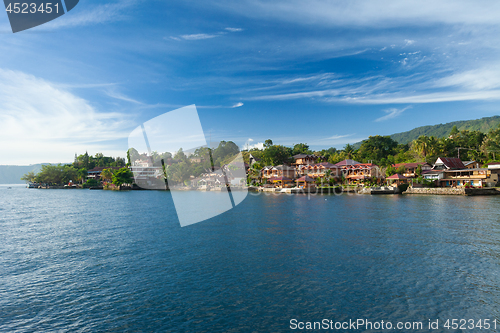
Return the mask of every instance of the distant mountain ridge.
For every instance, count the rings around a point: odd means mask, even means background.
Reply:
[[[438,138],[447,137],[452,129],[456,124],[458,131],[466,130],[473,131],[477,130],[486,133],[490,130],[496,128],[500,123],[500,116],[493,116],[491,117],[485,117],[480,119],[463,121],[457,121],[443,124],[424,126],[418,127],[412,130],[391,135],[390,136],[392,139],[400,143],[405,144],[417,139],[420,135],[433,136]]]
[[[31,171],[37,173],[40,171],[42,164],[35,164],[27,166],[7,165],[0,165],[0,184],[24,184],[25,182],[20,179],[23,175]]]

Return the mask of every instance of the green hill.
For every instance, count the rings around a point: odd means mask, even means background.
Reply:
[[[418,127],[412,130],[405,132],[397,133],[390,136],[391,138],[400,143],[406,144],[416,139],[421,135],[434,136],[438,138],[447,137],[455,124],[459,131],[466,130],[473,131],[477,130],[486,133],[490,130],[495,128],[500,125],[500,116],[494,116],[474,120],[462,121],[458,121],[442,124]]]

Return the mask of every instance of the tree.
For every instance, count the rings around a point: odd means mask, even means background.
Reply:
[[[396,173],[401,174],[401,175],[405,173],[406,171],[406,169],[404,165],[400,165],[396,170]]]
[[[458,129],[456,125],[454,125],[450,132],[449,137],[452,138],[459,133]]]
[[[312,154],[312,151],[310,150],[308,145],[304,143],[298,143],[300,144],[295,144],[292,151],[292,155],[303,154]]]
[[[22,181],[23,179],[26,183],[33,182],[34,182],[36,176],[34,172],[32,171],[31,171],[26,174],[24,174],[21,178]]]
[[[266,139],[268,140],[265,140],[264,144],[264,148],[267,148],[273,145],[273,141],[270,139]]]
[[[113,173],[112,169],[103,169],[101,173],[101,179],[105,180],[103,181],[112,180],[113,174]]]
[[[389,177],[395,174],[396,174],[396,169],[391,165],[389,165],[386,169],[386,171],[385,172],[387,177]]]
[[[355,151],[354,146],[353,146],[348,143],[349,144],[346,144],[344,148],[344,152],[346,153],[348,159],[352,159],[354,152]]]
[[[263,158],[263,162],[267,165],[279,165],[283,164],[288,163],[292,155],[291,156],[292,151],[291,148],[280,145],[275,145],[268,147],[264,150],[262,158]]]
[[[124,184],[131,184],[133,181],[133,173],[127,167],[123,167],[116,171],[112,176],[112,183],[120,188]]]
[[[366,162],[371,160],[378,164],[382,159],[387,159],[388,155],[393,155],[395,154],[398,143],[388,136],[378,136],[370,136],[367,140],[363,141],[360,147],[357,152],[357,156]]]

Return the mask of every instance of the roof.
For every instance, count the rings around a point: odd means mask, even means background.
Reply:
[[[476,163],[476,161],[463,161],[464,166],[467,166],[471,164]]]
[[[351,165],[360,164],[360,162],[355,161],[351,159],[348,159],[344,160],[335,164],[337,166],[342,166]]]
[[[317,159],[319,158],[319,156],[306,154],[296,154],[298,155],[294,155],[293,158],[296,159],[310,158]]]
[[[278,165],[280,166],[275,166],[274,169],[279,170],[295,170],[295,168],[284,165]]]
[[[446,168],[451,169],[463,169],[466,167],[465,166],[462,161],[458,158],[441,157],[436,160],[436,164],[440,161],[443,163]]]
[[[387,179],[402,179],[400,180],[408,179],[408,178],[398,173],[395,174],[391,176],[386,178]]]
[[[91,172],[101,172],[105,169],[109,169],[116,170],[123,168],[121,167],[94,167],[94,168],[87,171],[88,173]]]
[[[296,182],[302,181],[307,182],[312,182],[315,180],[310,177],[306,175],[306,176],[301,177],[297,179],[296,178]]]

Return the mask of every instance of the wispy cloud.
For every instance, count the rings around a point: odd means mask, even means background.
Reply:
[[[200,34],[195,34],[185,35],[181,35],[180,37],[185,40],[199,40],[215,38],[220,36],[220,34],[206,34],[202,33]]]
[[[139,2],[139,0],[123,0],[113,3],[102,4],[87,6],[81,3],[76,8],[66,15],[39,27],[36,29],[52,29],[64,27],[69,27],[90,25],[123,20],[129,17],[125,12],[125,10]]]
[[[0,146],[0,152],[2,163],[28,164],[34,161],[53,162],[68,161],[76,152],[101,152],[116,156],[125,154],[110,146],[106,142],[126,137],[130,118],[122,113],[114,112],[99,112],[87,101],[49,82],[21,72],[0,69],[0,141],[5,143]]]
[[[186,34],[178,36],[170,36],[169,38],[173,40],[179,41],[184,40],[192,41],[193,40],[199,40],[210,39],[222,36],[228,33],[229,32],[239,32],[243,30],[244,29],[238,28],[231,28],[229,27],[224,29],[224,31],[220,31],[215,33],[204,33],[190,34]]]
[[[231,107],[233,108],[237,108],[240,107],[244,105],[244,103],[240,102],[235,104]]]
[[[384,121],[395,118],[402,114],[402,113],[408,109],[412,108],[412,106],[408,106],[404,108],[391,108],[383,110],[386,114],[386,115],[379,118],[374,121],[376,122]]]

